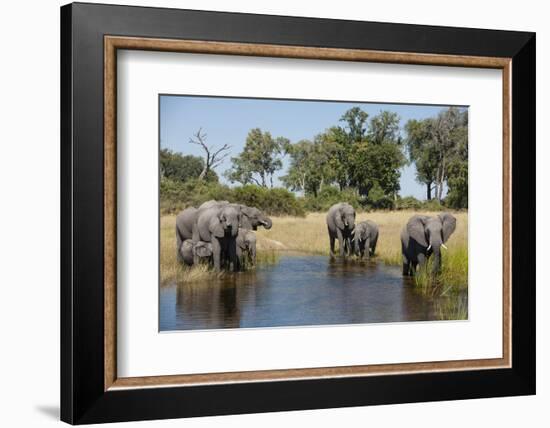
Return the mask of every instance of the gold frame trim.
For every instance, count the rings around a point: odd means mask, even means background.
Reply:
[[[511,247],[511,190],[512,180],[511,157],[511,58],[506,58],[374,51],[364,50],[205,41],[105,36],[104,41],[104,329],[104,390],[152,387],[185,386],[209,384],[291,380],[321,378],[355,377],[386,374],[387,375],[413,373],[505,368],[511,367]],[[118,49],[164,51],[190,53],[329,60],[485,68],[501,69],[503,74],[503,324],[503,358],[486,359],[333,367],[179,375],[118,378],[116,366],[116,179],[116,54]]]

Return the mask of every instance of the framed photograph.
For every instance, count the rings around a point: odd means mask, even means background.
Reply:
[[[61,420],[75,424],[535,394],[535,33],[75,3],[61,7],[61,213]]]

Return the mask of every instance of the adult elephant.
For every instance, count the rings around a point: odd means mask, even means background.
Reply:
[[[232,206],[239,210],[241,217],[241,227],[250,230],[257,230],[258,226],[262,226],[266,229],[270,229],[272,226],[272,220],[256,207],[251,207],[241,204],[232,204],[227,201],[222,201],[210,200],[203,203],[199,208],[199,210],[209,208],[223,206]]]
[[[330,244],[330,255],[334,257],[335,241],[338,238],[339,246],[339,253],[341,257],[352,252],[351,242],[352,238],[352,233],[355,227],[355,220],[356,214],[354,209],[349,203],[338,203],[330,207],[326,219],[327,224]]]
[[[200,210],[214,207],[221,205],[225,205],[229,204],[229,201],[224,201],[210,200],[201,204],[198,209]]]
[[[193,226],[196,221],[198,214],[199,210],[193,207],[190,207],[183,210],[177,215],[176,220],[176,246],[177,258],[180,263],[184,261],[181,253],[180,249],[184,241],[188,239],[192,239],[193,235]]]
[[[238,266],[239,270],[244,269],[248,264],[255,265],[256,261],[256,236],[254,232],[240,227],[236,240],[236,253]]]
[[[377,224],[370,220],[360,222],[356,225],[353,234],[353,239],[355,254],[361,259],[364,255],[368,260],[372,254],[374,255],[377,243],[379,231]]]
[[[195,242],[191,239],[185,239],[179,249],[180,256],[183,263],[189,266],[193,265],[196,258],[200,261],[210,261],[213,253],[211,244],[203,241]]]
[[[416,271],[418,265],[423,266],[431,255],[434,254],[433,273],[436,274],[441,271],[441,247],[446,248],[445,244],[456,228],[456,219],[451,213],[442,213],[433,217],[418,215],[411,217],[401,233],[401,238],[403,262],[403,275],[413,275]]]
[[[222,253],[229,264],[229,266],[236,270],[238,266],[236,258],[236,239],[238,232],[240,221],[240,214],[238,210],[228,205],[223,206],[216,206],[198,211],[197,217],[193,227],[193,236],[192,238],[194,242],[202,241],[211,243],[214,269],[218,271],[221,269],[222,259]],[[198,257],[195,257],[195,263],[198,263]]]

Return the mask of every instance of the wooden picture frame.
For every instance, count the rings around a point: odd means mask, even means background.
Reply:
[[[71,423],[88,423],[391,403],[529,394],[535,393],[534,149],[535,145],[535,34],[529,33],[240,14],[84,4],[71,4],[61,8],[62,194],[61,398],[62,420]],[[207,374],[118,378],[116,370],[116,49],[130,49],[195,53],[469,67],[502,69],[503,77],[503,326],[503,358],[494,359],[277,370]]]

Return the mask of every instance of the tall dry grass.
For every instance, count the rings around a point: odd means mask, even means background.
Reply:
[[[467,319],[467,306],[462,297],[467,287],[468,275],[468,212],[454,212],[457,219],[457,228],[447,243],[448,250],[442,250],[442,273],[436,277],[430,274],[430,265],[423,271],[419,271],[414,281],[419,291],[432,297],[441,297],[443,302],[438,308],[440,319]],[[262,228],[257,230],[258,263],[276,263],[278,258],[277,253],[282,250],[303,252],[312,254],[329,255],[329,242],[326,223],[326,215],[322,213],[311,213],[304,217],[272,217],[273,227],[269,231]],[[214,272],[205,265],[186,267],[177,262],[175,246],[175,215],[161,216],[160,235],[160,262],[161,284],[205,281],[225,274]],[[401,266],[402,260],[401,254],[400,231],[412,215],[421,214],[435,216],[438,212],[388,211],[358,213],[356,221],[371,220],[379,225],[379,237],[376,250],[376,258],[389,265]]]

